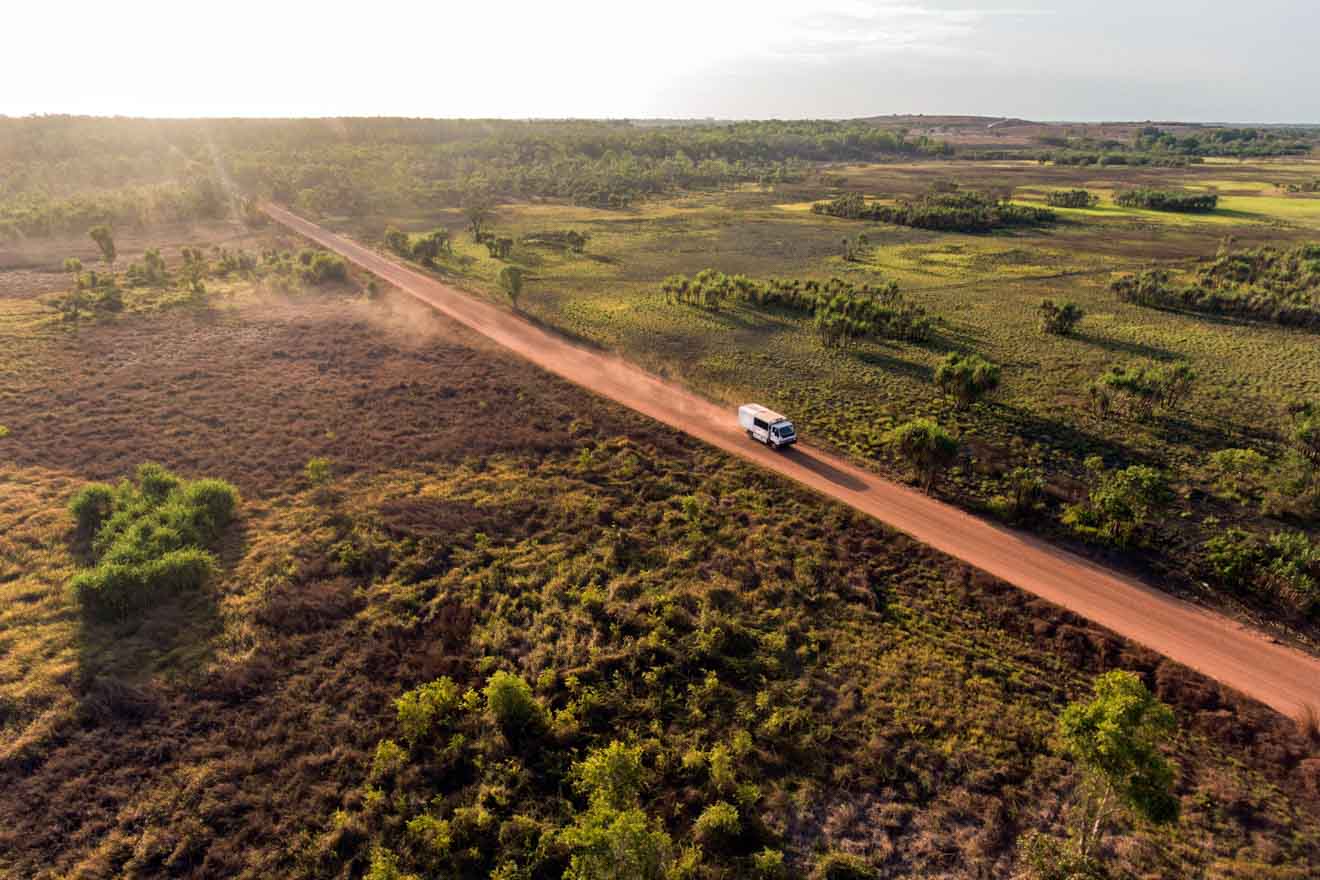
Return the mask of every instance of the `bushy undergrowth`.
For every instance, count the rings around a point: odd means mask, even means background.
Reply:
[[[104,484],[91,484],[78,491],[69,504],[80,536],[89,542],[93,565],[75,575],[70,585],[78,601],[92,614],[119,619],[151,605],[168,595],[199,587],[214,568],[215,558],[208,550],[233,518],[239,500],[237,490],[221,480],[207,479],[185,482],[160,466],[148,463],[138,468],[135,481],[125,481],[114,487]]]
[[[980,233],[1008,227],[1039,226],[1054,222],[1056,215],[1051,209],[1017,205],[982,193],[968,191],[931,193],[916,200],[900,200],[895,206],[874,202],[868,204],[861,194],[849,193],[826,202],[818,202],[811,207],[814,212],[840,218],[866,220],[940,231]]]

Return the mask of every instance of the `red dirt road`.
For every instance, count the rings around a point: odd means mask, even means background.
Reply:
[[[872,516],[930,546],[1093,621],[1295,718],[1305,706],[1320,708],[1320,660],[1277,643],[1261,633],[1100,566],[1029,535],[987,522],[803,444],[788,453],[775,453],[749,440],[738,425],[735,412],[666,382],[618,358],[580,348],[500,308],[478,300],[273,205],[264,206],[271,217],[556,375],[713,445],[775,471]]]

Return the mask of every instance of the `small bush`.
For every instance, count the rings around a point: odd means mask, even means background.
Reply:
[[[83,534],[92,537],[91,548],[97,565],[75,575],[70,585],[76,599],[90,612],[121,618],[168,595],[199,588],[215,568],[215,557],[204,548],[216,539],[233,518],[239,499],[236,489],[220,480],[201,480],[187,484],[158,464],[147,463],[138,468],[135,483],[126,482],[115,488],[94,483],[81,489],[69,504]]]
[[[737,808],[724,801],[719,801],[706,808],[700,815],[694,825],[694,833],[698,841],[705,845],[716,847],[726,846],[741,833],[741,825]]]
[[[534,697],[528,683],[520,677],[503,671],[498,671],[490,679],[484,691],[486,707],[511,742],[516,742],[525,735],[540,730],[545,724],[544,709]]]
[[[1073,333],[1077,324],[1084,316],[1083,310],[1074,303],[1068,302],[1057,304],[1052,300],[1046,298],[1037,309],[1041,320],[1041,325],[1044,332],[1054,335],[1069,336]]]
[[[162,501],[172,492],[179,487],[180,480],[161,465],[149,461],[139,466],[136,473],[137,482],[143,495],[154,501]]]
[[[594,804],[602,804],[614,809],[624,809],[637,802],[644,783],[644,773],[641,761],[641,750],[637,747],[629,747],[618,741],[613,741],[607,748],[593,750],[582,762],[574,765],[575,787]]]
[[[304,468],[304,475],[310,485],[318,488],[322,487],[329,482],[332,472],[332,467],[329,459],[321,457],[314,457],[309,459]]]
[[[1051,207],[1074,208],[1093,208],[1099,204],[1099,197],[1084,189],[1075,189],[1071,190],[1052,191],[1046,194],[1046,202]]]
[[[1247,587],[1256,575],[1257,569],[1265,555],[1259,541],[1243,530],[1232,528],[1204,542],[1203,548],[1206,563],[1215,577],[1226,585],[1235,588]]]
[[[448,677],[441,678],[406,692],[395,700],[397,718],[403,736],[412,747],[428,738],[437,725],[446,723],[460,705],[460,692],[458,686]]]
[[[784,863],[784,856],[781,850],[766,848],[752,855],[751,859],[754,875],[761,880],[780,880],[787,875]]]
[[[407,753],[393,740],[387,739],[381,741],[378,745],[373,758],[370,777],[373,782],[395,776],[407,764]]]
[[[95,534],[110,515],[114,505],[114,489],[110,486],[99,482],[85,486],[75,494],[68,507],[76,520],[79,532],[87,536]]]
[[[450,823],[427,814],[422,814],[409,821],[406,827],[408,836],[417,847],[430,856],[435,857],[443,857],[449,854],[453,838]]]

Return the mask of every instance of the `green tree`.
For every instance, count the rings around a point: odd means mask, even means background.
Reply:
[[[935,373],[935,381],[944,392],[954,398],[958,409],[964,409],[996,390],[1000,383],[1000,367],[975,354],[950,353],[938,366]]]
[[[585,760],[574,765],[572,771],[575,788],[588,798],[588,808],[571,827],[560,834],[560,841],[572,854],[565,880],[610,880],[621,877],[661,880],[672,850],[672,842],[663,829],[640,808],[640,796],[645,780],[640,749],[614,741],[606,748],[593,750]]]
[[[1076,849],[1083,860],[1090,863],[1108,826],[1117,815],[1125,812],[1136,820],[1159,824],[1172,824],[1179,817],[1179,802],[1173,791],[1175,773],[1173,765],[1163,755],[1160,747],[1174,735],[1177,725],[1172,711],[1152,695],[1135,674],[1117,669],[1095,679],[1093,700],[1070,704],[1059,718],[1058,733],[1064,750],[1073,756],[1084,774],[1080,807],[1075,823]]]
[[[101,224],[93,227],[89,230],[89,234],[101,251],[103,260],[112,271],[117,256],[115,244],[111,230],[107,225]]]
[[[490,218],[493,211],[494,200],[490,188],[484,181],[474,180],[468,182],[463,191],[461,199],[462,210],[468,222],[475,240],[479,241],[483,240],[483,227]]]
[[[1080,534],[1096,537],[1119,546],[1128,546],[1136,534],[1151,521],[1153,514],[1169,502],[1172,496],[1167,478],[1161,471],[1147,466],[1138,465],[1107,472],[1100,456],[1090,456],[1084,464],[1092,477],[1086,500],[1065,509],[1063,521]]]
[[[516,310],[518,306],[519,298],[523,290],[524,272],[521,268],[514,266],[504,266],[499,275],[499,284],[508,294],[512,307]]]
[[[911,466],[920,480],[924,492],[929,493],[938,475],[955,461],[958,453],[958,444],[955,438],[933,420],[918,418],[900,425],[885,434],[885,440],[903,460]]]

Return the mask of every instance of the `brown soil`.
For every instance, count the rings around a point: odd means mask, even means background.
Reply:
[[[402,463],[500,452],[567,448],[572,419],[598,417],[602,408],[554,378],[533,369],[403,297],[389,303],[391,311],[343,301],[306,299],[268,302],[239,308],[195,313],[180,311],[72,332],[51,346],[41,370],[0,391],[0,420],[15,440],[6,451],[14,465],[50,468],[88,479],[116,479],[146,460],[155,460],[184,472],[229,478],[247,493],[267,494],[295,482],[309,457],[324,456],[349,468],[386,468]]]

